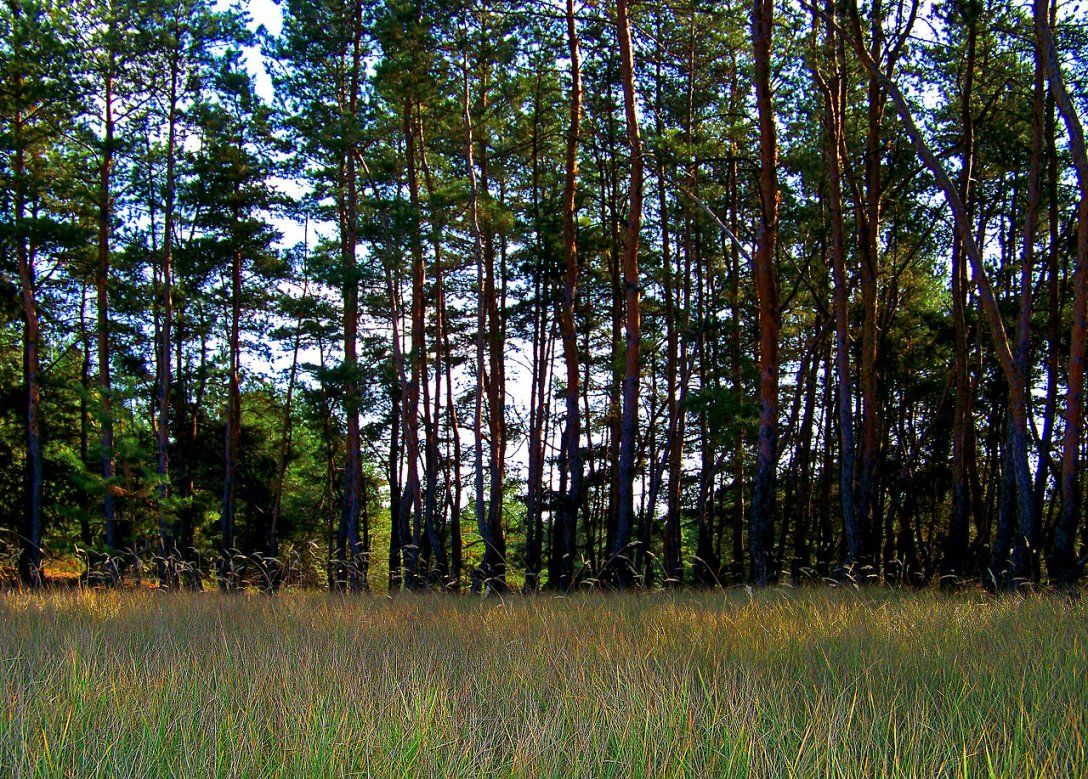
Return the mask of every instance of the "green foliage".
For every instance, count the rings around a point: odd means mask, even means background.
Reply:
[[[58,567],[79,549],[104,552],[104,491],[115,494],[126,547],[147,562],[159,551],[162,521],[192,520],[196,553],[206,559],[215,549],[224,478],[233,267],[241,265],[242,429],[237,491],[240,551],[260,554],[275,505],[282,552],[308,584],[323,584],[339,531],[350,418],[361,422],[372,585],[387,581],[390,502],[404,480],[407,382],[394,365],[394,323],[409,367],[418,358],[425,390],[444,389],[418,417],[434,416],[436,510],[440,539],[449,544],[454,502],[461,511],[465,575],[481,561],[473,498],[480,254],[494,283],[497,341],[484,350],[503,367],[504,442],[481,430],[481,451],[500,444],[507,455],[503,502],[512,583],[519,584],[536,521],[548,546],[562,480],[563,346],[557,334],[567,256],[563,220],[571,72],[563,8],[534,9],[504,0],[282,0],[282,32],[256,31],[244,8],[201,0],[13,0],[0,6],[0,525],[0,558],[16,548],[26,458],[22,291],[16,257],[25,246],[41,326],[46,545]],[[950,368],[958,351],[948,270],[954,243],[948,214],[895,113],[845,42],[823,45],[824,26],[802,5],[778,3],[772,57],[780,196],[777,257],[780,499],[789,524],[777,551],[820,544],[827,575],[842,534],[840,411],[835,378],[826,107],[817,76],[841,69],[848,377],[858,392],[866,326],[875,331],[874,402],[850,404],[872,414],[880,533],[888,571],[915,555],[918,579],[936,572],[950,512]],[[752,102],[751,19],[747,5],[637,3],[634,8],[635,88],[647,171],[638,278],[642,339],[637,492],[647,494],[667,445],[681,452],[679,471],[657,482],[659,506],[645,507],[651,561],[662,553],[661,509],[674,482],[686,566],[697,547],[739,550],[712,573],[743,569],[743,524],[733,510],[747,505],[758,412],[758,312],[748,257],[757,241],[759,146]],[[968,206],[1009,333],[1016,327],[1033,127],[1034,32],[1026,9],[979,0],[945,0],[919,8],[912,32],[881,55],[951,174],[964,162],[965,110],[975,139]],[[620,380],[626,361],[624,283],[620,273],[630,162],[611,5],[577,5],[584,96],[577,149],[575,317],[585,480],[576,540],[582,577],[591,580],[615,518]],[[1049,470],[1063,431],[1076,244],[1074,184],[1060,121],[1046,117],[1046,179],[1034,243],[1030,379],[1039,444],[1037,501],[1048,513],[1059,504]],[[983,560],[999,508],[1008,394],[971,286],[966,302],[973,544]],[[1061,13],[1056,32],[1072,92],[1084,82],[1085,35],[1074,14]],[[168,476],[158,475],[155,420],[156,374],[169,362]],[[879,189],[872,307],[861,291],[867,199]],[[862,2],[859,28],[898,32],[905,8]],[[538,516],[533,516],[524,464],[533,432],[543,453]],[[114,425],[114,477],[102,478],[105,423]],[[112,388],[99,387],[99,334],[111,354]],[[271,78],[273,100],[259,96],[252,64],[260,60]],[[423,353],[410,346],[415,303],[423,309]],[[343,359],[347,326],[359,326],[357,363]],[[422,256],[422,301],[411,297],[414,256]],[[171,344],[160,346],[167,293],[173,306]],[[345,293],[359,288],[359,316],[346,323]],[[500,412],[481,402],[482,429]],[[418,205],[409,195],[408,170],[415,171]],[[173,285],[163,288],[168,242]],[[964,106],[970,55],[973,92]]]

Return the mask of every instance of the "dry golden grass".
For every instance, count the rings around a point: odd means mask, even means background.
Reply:
[[[911,776],[1088,776],[1088,609],[1083,603],[1042,596],[989,598],[979,593],[917,593],[874,589],[704,593],[486,599],[440,596],[359,599],[296,593],[279,596],[170,595],[142,592],[14,594],[0,598],[4,629],[0,635],[0,773],[17,777],[516,776],[522,777],[671,776]]]

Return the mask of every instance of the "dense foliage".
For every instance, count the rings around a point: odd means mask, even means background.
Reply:
[[[1083,393],[1088,293],[1088,160],[1080,117],[1088,107],[1088,31],[1074,1],[825,2],[517,3],[500,0],[283,0],[266,30],[241,9],[199,0],[6,0],[0,11],[0,549],[28,586],[67,570],[106,584],[139,577],[170,587],[312,584],[340,588],[572,587],[599,582],[619,587],[854,577],[915,584],[976,578],[997,589],[1046,580],[1072,585],[1085,565]]]

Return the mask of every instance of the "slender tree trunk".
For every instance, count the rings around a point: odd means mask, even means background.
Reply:
[[[624,242],[623,268],[626,314],[626,350],[618,479],[618,509],[615,533],[608,557],[614,583],[622,587],[630,585],[633,577],[629,548],[634,525],[634,486],[635,450],[637,434],[641,336],[639,271],[638,266],[639,234],[641,230],[644,164],[637,115],[632,42],[627,0],[616,0],[616,24],[620,55],[620,66],[624,97],[627,139],[631,153],[631,169],[628,196],[629,205]]]
[[[485,500],[483,412],[484,394],[489,382],[485,360],[485,340],[488,312],[488,297],[485,291],[485,241],[480,218],[480,198],[474,151],[474,139],[469,82],[469,67],[467,52],[463,58],[463,121],[465,132],[465,150],[470,186],[469,216],[474,239],[477,298],[477,329],[475,334],[476,380],[475,405],[473,425],[474,436],[475,510],[478,531],[485,547],[485,562],[474,576],[473,589],[490,587],[495,573],[488,567],[496,551]]]
[[[442,378],[444,369],[447,417],[452,443],[452,478],[446,468],[446,500],[450,505],[450,546],[449,569],[444,585],[454,590],[459,589],[462,564],[461,533],[461,458],[460,431],[456,406],[454,401],[452,371],[453,357],[450,341],[450,326],[446,310],[444,267],[439,221],[432,216],[432,239],[435,273],[434,285],[436,305],[435,322],[435,402],[434,422],[435,450],[434,455],[436,467],[438,459],[437,440],[441,412]],[[436,189],[427,160],[426,145],[421,131],[420,146],[420,161],[429,198],[433,199]]]
[[[882,160],[882,126],[887,96],[878,78],[870,75],[868,90],[866,149],[864,160],[864,201],[859,203],[860,284],[863,315],[860,360],[861,434],[855,504],[863,539],[863,565],[876,567],[881,521],[875,514],[880,431],[881,426],[877,376],[878,350],[878,283],[880,260],[880,225],[883,207]],[[874,0],[871,10],[870,55],[878,64],[884,57],[884,38],[883,25],[885,13],[881,0]]]
[[[542,504],[545,434],[545,415],[548,409],[546,392],[548,387],[550,347],[554,340],[552,329],[548,327],[547,307],[543,299],[545,295],[544,268],[539,266],[534,274],[534,309],[533,314],[532,381],[529,410],[527,491],[526,502],[525,581],[523,590],[528,593],[539,591],[542,554]]]
[[[835,406],[831,401],[834,393],[833,370],[833,360],[830,353],[824,357],[823,405],[823,447],[817,513],[816,573],[821,577],[827,577],[831,571],[831,562],[836,552],[833,546],[831,527],[832,506],[831,495],[834,466],[834,452],[833,441],[835,436],[836,421]],[[842,475],[840,462],[839,473],[840,490]]]
[[[232,255],[231,276],[231,308],[228,340],[229,352],[229,371],[224,456],[225,468],[220,520],[219,583],[222,590],[235,590],[240,583],[240,571],[235,563],[238,554],[236,531],[236,483],[237,461],[241,424],[240,366],[240,325],[242,282],[242,258],[240,250],[235,250]],[[236,210],[234,217],[235,227],[239,224],[239,215]]]
[[[91,466],[89,456],[91,371],[91,336],[88,329],[86,312],[88,292],[86,283],[81,283],[80,288],[79,320],[80,356],[79,441],[79,460],[82,467],[88,470]],[[90,547],[93,543],[90,521],[91,503],[89,494],[81,489],[79,499],[79,508],[80,542],[87,551],[88,555],[87,569],[81,578],[88,579],[97,565],[97,560],[93,560]]]
[[[419,516],[413,511],[419,504],[420,487],[417,468],[419,452],[418,437],[418,389],[415,404],[417,415],[414,431],[410,430],[411,402],[411,391],[402,344],[400,288],[401,283],[396,269],[387,264],[384,270],[389,308],[391,332],[392,393],[394,430],[390,456],[390,477],[400,486],[391,493],[395,500],[390,507],[391,554],[395,548],[404,569],[396,574],[397,581],[412,589],[418,585],[416,577],[420,549]],[[400,479],[401,451],[407,463],[402,486]],[[403,451],[396,445],[398,431],[403,442]]]
[[[1015,536],[1016,516],[1016,489],[1011,426],[1007,426],[1004,455],[1000,460],[1001,469],[998,482],[998,503],[996,528],[992,551],[987,585],[999,590],[1008,588],[1013,582],[1009,561],[1016,542]]]
[[[282,510],[282,502],[293,439],[293,402],[297,379],[305,306],[309,292],[309,275],[304,277],[292,345],[292,357],[285,397],[283,419],[277,457],[276,478],[264,552],[265,589],[275,591],[282,583],[284,567],[279,559],[278,528]],[[308,240],[308,218],[304,230],[304,242]]]
[[[663,534],[663,573],[666,586],[678,586],[683,584],[682,539],[680,512],[684,433],[683,412],[678,401],[679,345],[676,306],[676,286],[672,264],[668,213],[663,168],[663,163],[659,163],[659,200],[662,241],[662,264],[664,281],[667,352],[666,357],[666,402],[668,418],[667,438],[668,456],[668,483],[666,499],[666,513]]]
[[[453,490],[450,499],[450,540],[451,560],[450,587],[455,590],[460,588],[462,569],[461,506],[462,494],[462,475],[461,471],[462,455],[458,415],[453,393],[452,368],[452,350],[449,333],[449,322],[446,309],[445,292],[441,271],[441,262],[437,262],[436,281],[438,304],[438,317],[442,324],[442,346],[444,353],[447,414],[453,442]]]
[[[954,235],[951,262],[952,292],[952,315],[955,333],[953,376],[955,388],[952,446],[952,504],[943,562],[945,581],[952,581],[967,574],[969,541],[970,505],[966,456],[974,434],[971,410],[971,400],[967,367],[968,351],[967,325],[965,317],[968,283],[961,242]],[[967,51],[961,94],[962,156],[960,178],[960,196],[970,209],[971,186],[974,164],[974,130],[972,100],[977,43],[977,20],[973,15],[967,18]]]
[[[15,151],[13,165],[14,179],[14,229],[23,321],[23,371],[25,398],[24,412],[26,451],[24,482],[24,506],[20,537],[21,549],[18,567],[21,581],[26,587],[39,588],[45,583],[42,561],[42,450],[40,426],[40,330],[37,303],[34,251],[30,248],[26,222],[26,178],[25,145],[23,141],[24,118],[20,109],[16,112],[12,124]],[[22,90],[22,78],[17,76],[16,90]]]
[[[1043,139],[1044,123],[1044,70],[1040,60],[1036,57],[1032,104],[1032,139],[1023,230],[1023,242],[1020,273],[1020,296],[1016,340],[1016,358],[1019,372],[1025,382],[1030,383],[1031,371],[1031,320],[1032,316],[1034,283],[1035,244],[1041,195],[1044,158]],[[1044,472],[1047,467],[1040,450],[1039,471]],[[1037,517],[1039,509],[1033,490],[1033,501]],[[1014,210],[1016,202],[1014,197],[1010,211]],[[1037,575],[1033,569],[1033,579]]]
[[[398,380],[402,383],[404,442],[406,461],[406,479],[397,512],[399,529],[403,540],[408,542],[404,547],[407,582],[410,587],[419,587],[420,583],[419,559],[423,542],[422,518],[420,514],[421,488],[418,470],[420,456],[419,421],[420,386],[425,344],[425,308],[424,293],[425,275],[421,229],[419,194],[416,170],[416,130],[412,106],[408,105],[404,113],[404,132],[410,207],[413,215],[409,227],[409,240],[412,256],[412,288],[410,374],[406,373],[403,357],[400,353],[400,338],[394,309],[394,351]]]
[[[453,554],[456,559],[457,571],[453,573],[445,548],[443,534],[439,533],[438,521],[445,512],[438,505],[437,491],[440,462],[439,433],[441,422],[443,371],[443,359],[445,364],[447,387],[453,381],[450,372],[450,354],[444,345],[448,339],[445,311],[442,250],[440,220],[435,217],[433,202],[431,208],[431,238],[435,272],[433,288],[435,296],[434,361],[435,388],[433,416],[426,421],[426,476],[427,482],[424,510],[424,521],[431,544],[436,549],[437,577],[443,587],[455,587],[460,573],[460,551],[459,504],[456,509],[457,523],[451,529],[451,543],[457,542]],[[419,159],[429,202],[433,199],[435,187],[428,161],[421,109],[417,101],[416,110],[419,133]],[[451,402],[449,413],[452,434],[457,441],[456,416]],[[429,394],[428,383],[424,378],[424,395]],[[425,350],[423,377],[427,375]],[[449,491],[448,470],[445,489]],[[459,443],[457,457],[459,461]]]
[[[731,389],[736,407],[741,408],[747,397],[744,385],[741,342],[743,329],[740,290],[741,267],[739,246],[735,240],[731,242],[729,284],[730,326],[730,369]],[[744,580],[744,528],[747,512],[744,456],[745,452],[744,425],[736,425],[733,442],[732,471],[733,488],[732,535],[732,578],[739,582]],[[739,224],[739,198],[737,176],[737,162],[735,154],[729,165],[728,182],[730,201],[730,228],[732,235],[736,237]]]
[[[403,393],[402,371],[398,369],[400,344],[397,295],[392,272],[387,266],[385,270],[387,289],[391,307],[390,316],[391,326],[395,331],[391,339],[392,349],[393,375],[390,384],[390,409],[389,420],[390,438],[387,462],[387,479],[390,491],[390,542],[388,560],[388,587],[390,592],[398,591],[405,582],[404,578],[407,552],[404,548],[407,544],[400,519],[400,507],[402,503],[402,486],[400,473]]]
[[[1084,564],[1077,561],[1076,536],[1081,504],[1080,481],[1080,450],[1083,431],[1085,352],[1088,341],[1088,149],[1082,124],[1075,105],[1065,85],[1046,0],[1034,0],[1033,9],[1037,56],[1043,61],[1050,89],[1069,136],[1069,143],[1080,194],[1077,224],[1077,250],[1073,276],[1074,293],[1065,408],[1066,425],[1063,439],[1060,482],[1061,508],[1054,535],[1054,549],[1049,564],[1051,576],[1062,585],[1074,585],[1081,573]]]
[[[808,356],[809,368],[801,373],[797,388],[798,393],[804,393],[804,403],[801,420],[798,427],[800,439],[795,457],[796,466],[793,471],[795,501],[793,511],[796,518],[793,534],[793,558],[791,564],[791,580],[795,585],[801,582],[809,569],[811,562],[809,543],[810,523],[813,503],[812,444],[816,398],[819,381],[819,371],[822,361],[821,356],[826,353],[826,329],[824,329],[816,340],[812,354]]]
[[[501,591],[506,589],[506,545],[503,523],[506,465],[505,376],[505,286],[506,282],[505,239],[500,238],[499,264],[500,272],[496,274],[496,255],[494,243],[494,228],[489,214],[484,221],[484,293],[486,313],[488,352],[488,381],[486,385],[488,404],[489,466],[489,497],[487,509],[488,537],[490,541],[485,548],[486,579],[490,588]],[[480,150],[480,186],[485,199],[490,203],[487,143],[482,143]],[[484,111],[487,109],[485,92]],[[500,207],[502,187],[500,182]]]
[[[540,209],[541,187],[540,134],[541,117],[542,81],[539,72],[534,80],[533,119],[531,137],[531,217],[534,228],[535,247],[540,256],[532,271],[533,296],[532,321],[532,353],[528,440],[528,470],[526,488],[525,553],[525,579],[522,592],[533,593],[539,590],[542,564],[542,517],[543,483],[546,437],[546,414],[549,407],[547,394],[550,372],[550,349],[554,341],[554,328],[548,326],[549,301],[551,286],[547,277],[547,262],[549,255],[541,222],[542,215]]]
[[[336,497],[337,473],[337,437],[334,436],[330,395],[326,383],[322,382],[319,385],[319,405],[322,440],[325,458],[325,480],[320,507],[323,513],[327,514],[326,532],[327,542],[327,578],[330,591],[342,592],[346,585],[344,562],[346,555],[346,537],[343,532],[343,526],[334,518],[334,508],[342,508],[342,500]],[[319,359],[318,366],[322,372],[327,368],[327,355],[324,338],[319,332],[317,339]]]
[[[1042,430],[1040,436],[1039,458],[1041,464],[1049,466],[1054,438],[1054,422],[1058,401],[1058,389],[1060,358],[1060,329],[1062,302],[1060,291],[1059,240],[1059,230],[1058,157],[1056,145],[1056,107],[1052,92],[1048,89],[1044,119],[1044,133],[1047,163],[1048,232],[1049,241],[1047,255],[1047,344],[1045,369],[1047,383],[1042,412]],[[1036,472],[1035,493],[1037,512],[1041,514],[1051,467],[1039,467]],[[1052,1],[1050,11],[1051,25],[1055,17],[1056,10]]]
[[[614,543],[619,509],[619,472],[622,413],[623,379],[620,366],[623,362],[621,335],[623,330],[622,249],[623,233],[621,229],[622,219],[620,215],[619,146],[613,109],[610,101],[606,124],[607,165],[601,162],[601,224],[610,226],[608,249],[608,274],[610,298],[610,378],[607,383],[608,405],[604,420],[607,424],[606,447],[602,452],[602,459],[607,454],[607,460],[600,470],[607,473],[607,503],[595,522],[587,526],[587,559],[594,561],[592,568],[597,576],[605,576],[611,573],[611,561],[608,552]],[[585,415],[587,435],[593,434],[588,410]],[[586,395],[592,367],[587,359]],[[604,547],[597,543],[598,536],[604,539]],[[614,62],[610,64],[609,78],[613,78],[612,69]],[[590,351],[587,344],[584,352],[589,355]]]
[[[855,506],[855,450],[853,416],[853,394],[850,363],[850,347],[849,282],[846,269],[846,247],[842,189],[842,158],[844,143],[845,80],[840,67],[833,34],[829,28],[827,32],[827,61],[834,64],[828,78],[816,68],[813,73],[825,99],[826,160],[828,179],[827,203],[830,223],[830,248],[833,284],[833,305],[835,321],[835,357],[840,453],[840,497],[846,542],[846,569],[851,573],[864,556],[864,537]],[[830,1],[826,6],[829,14],[833,13]]]
[[[556,519],[558,530],[555,535],[558,564],[558,580],[551,583],[553,587],[566,591],[573,587],[574,563],[576,553],[576,521],[582,498],[583,468],[581,450],[581,421],[579,407],[581,370],[575,318],[578,294],[579,271],[576,222],[577,215],[578,153],[582,104],[582,90],[579,43],[573,0],[567,0],[566,22],[571,81],[569,96],[569,118],[566,145],[562,222],[564,253],[564,271],[560,315],[560,329],[565,369],[565,420],[561,444],[561,461],[565,472],[560,476],[566,483],[566,493],[561,495]]]
[[[749,546],[751,558],[751,581],[757,585],[766,585],[774,580],[777,572],[773,554],[774,527],[776,510],[778,390],[779,303],[775,257],[779,203],[776,130],[770,80],[770,65],[774,8],[772,0],[753,0],[751,29],[755,68],[755,83],[760,141],[760,165],[759,188],[760,216],[753,266],[759,310],[759,330],[760,410],[757,466],[749,524]]]
[[[156,431],[157,471],[158,486],[157,495],[157,506],[160,534],[160,585],[167,588],[178,586],[179,551],[171,527],[171,517],[167,504],[170,493],[169,450],[169,418],[171,387],[171,362],[173,303],[173,252],[176,181],[177,105],[180,75],[178,57],[176,53],[171,57],[168,118],[168,136],[166,154],[166,186],[164,210],[164,226],[161,265],[162,304],[160,309],[161,319],[159,334],[156,401],[157,405]]]
[[[98,218],[96,287],[97,299],[97,346],[98,380],[101,409],[100,432],[101,456],[101,473],[104,485],[102,498],[105,544],[111,557],[108,566],[111,581],[116,581],[118,572],[116,560],[122,544],[113,491],[114,461],[110,343],[109,301],[110,251],[110,237],[112,218],[111,180],[115,145],[115,124],[113,112],[113,64],[111,55],[110,67],[105,80],[104,107],[104,135],[99,173],[99,211]]]
[[[359,285],[356,253],[357,209],[356,132],[353,124],[358,111],[358,96],[362,62],[362,4],[355,1],[352,13],[351,67],[346,107],[351,136],[345,155],[344,206],[344,220],[340,227],[342,273],[344,306],[343,313],[345,388],[344,399],[347,428],[341,523],[341,533],[346,537],[345,564],[349,589],[354,592],[367,590],[366,555],[360,531],[362,470],[359,414],[361,409],[361,400],[358,371],[357,341],[359,312]]]

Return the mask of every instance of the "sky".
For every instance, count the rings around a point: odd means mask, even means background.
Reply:
[[[282,27],[282,14],[275,0],[243,0],[243,6],[247,9],[251,19],[250,28],[254,30],[262,26],[273,35],[279,35]],[[260,98],[270,102],[274,96],[274,92],[271,81],[265,68],[259,50],[252,48],[247,53],[247,64],[256,81],[256,88]],[[220,8],[228,8],[233,4],[227,0],[220,0],[216,5]]]

